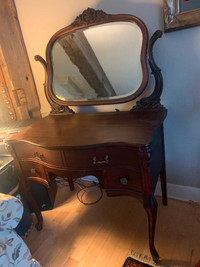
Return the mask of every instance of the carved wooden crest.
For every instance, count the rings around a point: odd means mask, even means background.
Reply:
[[[82,14],[78,16],[77,17],[74,22],[73,25],[78,25],[76,26],[83,25],[91,24],[93,23],[100,22],[109,17],[110,16],[103,11],[101,10],[95,10],[92,8],[87,8]]]
[[[69,113],[74,114],[75,112],[67,106],[65,106],[54,104],[52,103],[51,105],[52,109],[50,113],[51,114],[55,114],[53,115],[64,114]]]

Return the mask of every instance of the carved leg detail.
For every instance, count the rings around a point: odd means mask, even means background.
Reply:
[[[68,180],[69,186],[71,191],[75,190],[74,189],[74,184],[73,179],[69,178],[67,178]]]
[[[156,264],[159,260],[159,256],[155,248],[154,243],[155,230],[157,214],[157,204],[156,200],[154,196],[151,196],[151,197],[144,199],[144,207],[147,213],[148,219],[149,240],[149,244],[150,250],[152,257]]]
[[[165,162],[164,162],[161,169],[160,175],[161,187],[162,193],[162,197],[163,205],[167,205],[168,204],[167,193],[167,186],[166,177],[166,173]]]
[[[42,230],[43,224],[43,218],[40,210],[37,204],[30,191],[30,188],[28,188],[24,189],[21,185],[22,190],[21,191],[25,199],[31,210],[35,213],[37,220],[37,222],[35,226],[39,232],[40,229],[41,230]]]
[[[162,123],[162,129],[161,127],[162,135],[162,144],[163,162],[160,174],[161,185],[162,195],[163,205],[167,205],[168,204],[167,195],[167,189],[166,172],[165,156],[165,152],[164,135],[164,128]]]

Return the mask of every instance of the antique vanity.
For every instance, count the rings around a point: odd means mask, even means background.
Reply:
[[[62,29],[53,35],[47,46],[46,53],[46,61],[39,56],[34,57],[44,66],[46,76],[45,87],[46,97],[52,108],[50,115],[40,120],[18,133],[6,138],[7,149],[12,153],[20,178],[20,187],[27,201],[36,214],[38,221],[37,228],[42,230],[42,215],[29,189],[32,183],[40,183],[48,187],[51,180],[58,176],[63,177],[68,180],[71,190],[73,190],[75,179],[88,175],[94,175],[98,179],[100,187],[104,189],[108,196],[132,196],[137,198],[142,202],[148,217],[150,251],[155,262],[160,259],[154,245],[154,239],[157,210],[157,204],[154,193],[159,176],[161,181],[163,204],[167,205],[166,179],[164,146],[163,123],[168,111],[159,103],[163,85],[161,71],[154,62],[152,50],[155,42],[162,35],[161,31],[156,31],[149,41],[147,28],[141,20],[131,15],[109,15],[102,11],[88,8],[70,25]],[[127,102],[139,98],[132,110],[122,111],[113,108],[113,112],[80,112],[76,113],[70,107],[79,106],[113,105]],[[138,98],[147,87],[148,81],[148,71],[147,62],[155,79],[155,86],[148,97]]]

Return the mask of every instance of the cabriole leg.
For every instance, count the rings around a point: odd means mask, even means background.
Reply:
[[[163,205],[167,205],[168,203],[167,194],[167,190],[166,177],[166,173],[165,162],[164,162],[161,169],[160,175],[161,187],[162,193],[162,197]]]
[[[150,197],[144,199],[144,206],[146,213],[147,211],[148,221],[149,241],[149,245],[151,254],[153,259],[156,262],[154,263],[158,263],[159,259],[159,256],[155,248],[154,243],[155,230],[157,214],[157,204],[156,200],[154,196],[150,196]]]
[[[43,218],[40,210],[37,204],[30,191],[30,186],[26,187],[28,186],[24,187],[23,185],[20,185],[21,192],[30,208],[32,209],[35,214],[37,219],[37,222],[35,226],[39,232],[39,230],[42,230],[43,224]]]
[[[160,178],[161,184],[162,195],[163,205],[167,205],[168,204],[167,195],[167,188],[166,171],[165,156],[165,152],[164,135],[164,130],[163,123],[161,127],[162,143],[162,148],[163,158],[163,162],[160,174]]]

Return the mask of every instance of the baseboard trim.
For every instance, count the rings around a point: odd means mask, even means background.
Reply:
[[[186,186],[179,185],[168,183],[167,186],[168,197],[174,199],[185,201],[192,201],[200,203],[200,188],[198,188]],[[159,181],[156,188],[155,193],[155,195],[161,196],[161,188],[160,181]]]

